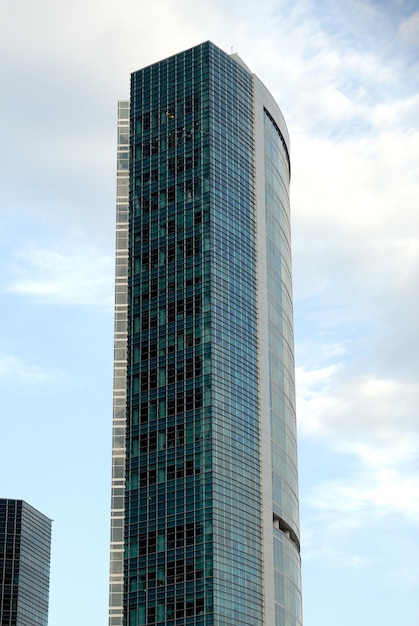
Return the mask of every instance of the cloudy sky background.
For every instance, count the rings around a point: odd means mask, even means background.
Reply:
[[[87,626],[106,624],[110,493],[116,100],[128,96],[129,73],[209,38],[229,53],[232,47],[271,90],[285,115],[291,136],[294,273],[304,606],[305,626],[390,626],[419,624],[419,381],[419,214],[419,0],[242,0],[198,2],[190,0],[61,0],[3,0],[0,4],[1,207],[0,256],[1,266],[0,389],[2,401],[0,440],[0,497],[21,497],[54,519],[49,626]]]

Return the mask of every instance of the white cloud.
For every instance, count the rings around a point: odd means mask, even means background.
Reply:
[[[411,381],[378,379],[357,370],[363,363],[355,360],[355,363],[341,363],[330,366],[308,371],[303,368],[297,368],[297,401],[301,432],[308,437],[322,437],[335,448],[355,454],[366,462],[378,455],[378,464],[390,465],[405,462],[419,451],[419,436],[416,411],[419,401],[419,384]]]
[[[390,129],[403,129],[406,135],[409,136],[417,125],[418,119],[419,97],[419,92],[409,97],[401,99],[397,98],[390,101],[382,101],[373,106],[371,110],[371,120],[375,128],[382,131]]]
[[[414,538],[418,530],[419,510],[419,474],[413,477],[405,473],[394,470],[378,469],[371,471],[364,471],[358,475],[342,479],[327,480],[317,484],[303,499],[306,515],[303,537],[303,560],[315,560],[331,569],[360,567],[367,565],[376,565],[381,559],[387,568],[390,560],[386,552],[377,553],[373,546],[376,538],[383,540],[392,527],[400,539],[399,551],[405,549]],[[416,562],[411,554],[400,555],[398,567],[395,558],[390,559],[391,567],[399,570],[395,578],[402,576],[408,583],[417,582],[419,573]]]
[[[334,469],[330,466],[329,471],[337,473],[336,477],[316,482],[302,497],[308,519],[305,523],[308,529],[306,558],[318,556],[330,567],[336,566],[328,553],[335,550],[343,537],[348,548],[338,560],[343,567],[349,565],[354,553],[350,542],[367,528],[369,533],[378,532],[388,524],[419,524],[419,431],[417,423],[417,408],[419,401],[419,384],[374,378],[356,370],[363,364],[340,361],[333,365],[308,371],[301,367],[297,371],[297,409],[301,439],[309,439],[331,451],[336,462]],[[343,471],[338,459],[346,458],[352,469],[348,472]]]
[[[389,468],[365,472],[357,478],[325,481],[315,487],[307,498],[307,503],[318,513],[320,518],[329,531],[338,534],[355,531],[359,528],[378,523],[388,523],[389,519],[407,520],[415,524],[419,524],[419,475],[413,477]]]
[[[407,20],[403,21],[399,28],[399,32],[401,36],[407,43],[415,45],[415,47],[418,47],[419,37],[419,12],[414,12]]]
[[[326,565],[329,569],[350,568],[358,568],[370,565],[370,559],[364,555],[353,554],[336,548],[329,545],[323,545],[319,546],[318,537],[308,531],[305,535],[303,549],[304,561],[313,559]]]
[[[60,251],[27,247],[19,252],[13,260],[11,284],[7,285],[7,291],[35,298],[42,301],[58,304],[103,307],[111,307],[113,299],[113,276],[114,261],[109,257],[101,255],[94,249],[81,249]]]
[[[14,355],[0,354],[0,380],[11,380],[15,382],[18,381],[22,383],[29,384],[49,383],[62,378],[62,374],[60,373],[48,371],[40,367],[29,364],[24,360]]]

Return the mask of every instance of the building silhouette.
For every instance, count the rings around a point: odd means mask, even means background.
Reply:
[[[270,93],[236,54],[229,55],[207,42],[131,74],[131,100],[118,102],[118,133],[115,341],[110,599],[109,625],[296,626],[302,625],[294,374],[289,189],[290,175],[289,138],[284,118]]]
[[[48,626],[48,611],[51,531],[51,520],[22,500],[6,499],[0,499],[0,626]]]

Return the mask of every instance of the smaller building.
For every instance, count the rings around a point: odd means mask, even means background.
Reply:
[[[51,533],[51,520],[22,500],[8,499],[0,499],[0,626],[48,626],[48,611]]]

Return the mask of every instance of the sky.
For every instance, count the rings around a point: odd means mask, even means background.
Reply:
[[[116,135],[116,102],[129,96],[129,73],[209,39],[225,50],[237,52],[266,85],[280,105],[291,135],[294,298],[304,612],[304,626],[419,625],[419,324],[419,0],[210,0],[202,4],[188,0],[60,0],[2,0],[0,4],[0,177],[0,297],[0,396],[0,497],[22,498],[53,519],[49,626],[97,626],[107,624],[111,437]]]

